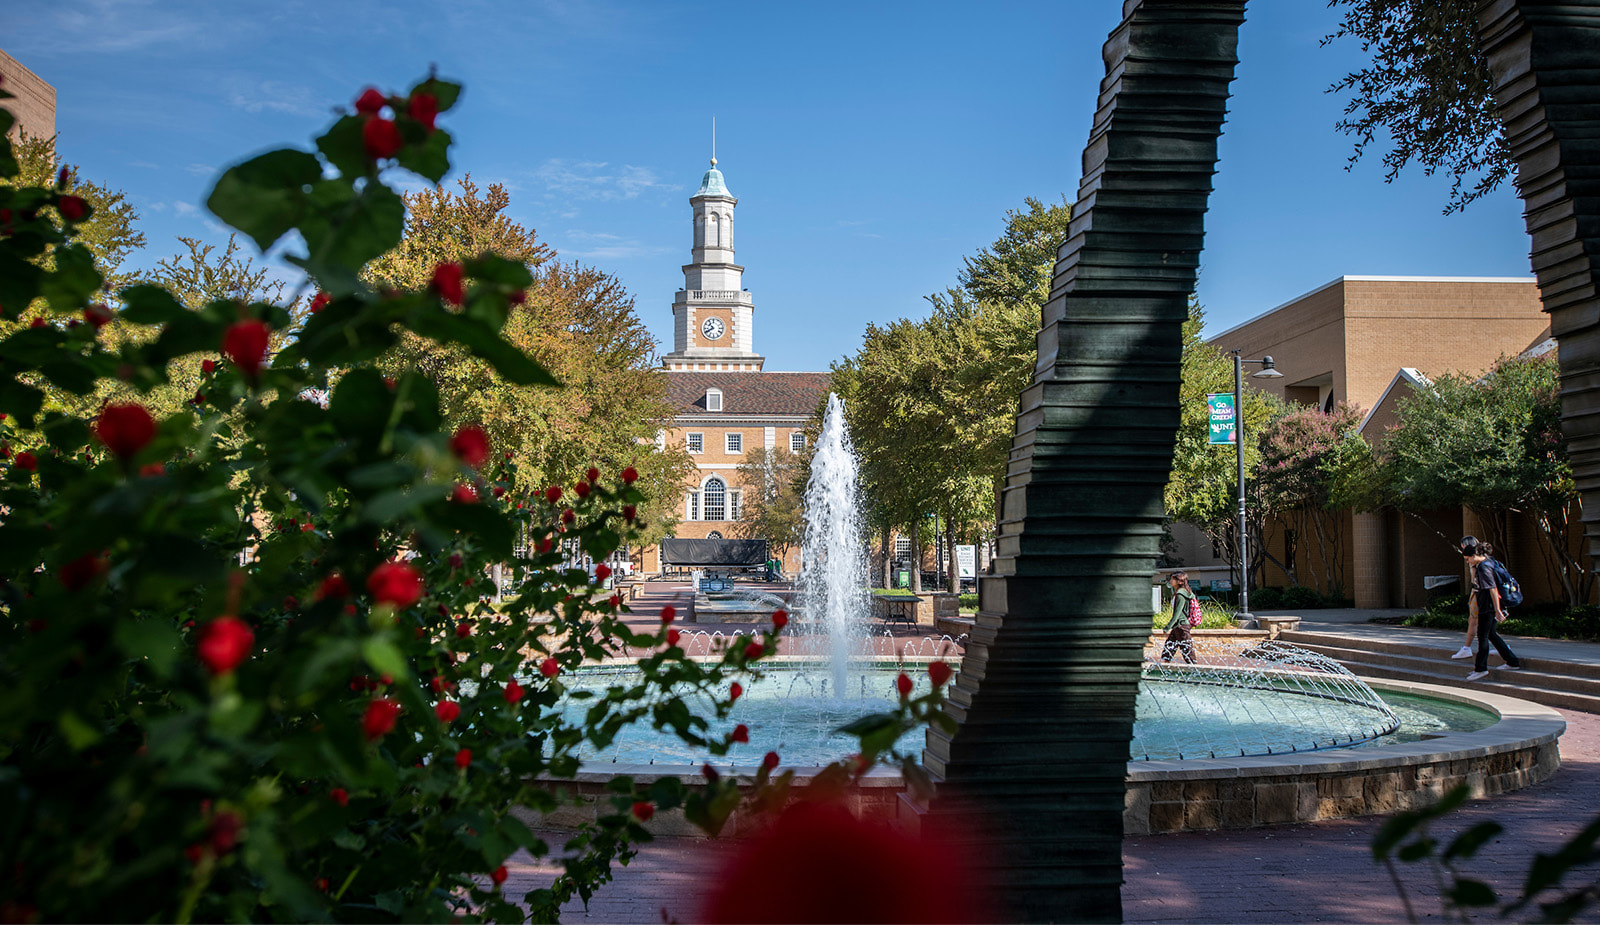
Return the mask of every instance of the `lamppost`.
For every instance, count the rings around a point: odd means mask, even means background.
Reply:
[[[1259,365],[1263,368],[1252,374],[1252,378],[1265,379],[1283,378],[1283,374],[1276,370],[1273,358],[1265,355],[1260,361],[1243,359],[1239,350],[1233,350],[1232,354],[1234,362],[1234,403],[1235,415],[1234,440],[1236,448],[1238,496],[1237,528],[1238,559],[1240,567],[1240,610],[1235,619],[1242,624],[1255,619],[1249,611],[1249,594],[1250,566],[1246,509],[1244,408],[1242,386],[1242,371],[1245,363]]]

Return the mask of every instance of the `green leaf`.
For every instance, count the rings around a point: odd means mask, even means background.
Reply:
[[[363,135],[365,116],[347,115],[340,119],[323,135],[316,139],[316,146],[326,159],[346,177],[365,176],[369,165]]]
[[[114,632],[114,638],[120,648],[131,657],[146,661],[153,672],[160,677],[169,677],[177,664],[182,642],[179,632],[169,623],[159,620],[123,621],[118,623]]]
[[[449,133],[441,129],[436,129],[419,144],[409,144],[401,148],[397,159],[400,166],[416,173],[436,184],[448,173],[450,168],[448,152],[452,139]]]
[[[367,639],[362,645],[362,654],[368,664],[376,671],[383,675],[389,675],[397,681],[410,677],[409,663],[398,647],[388,637],[377,636]]]
[[[370,181],[355,197],[346,201],[331,201],[326,204],[316,204],[299,226],[307,245],[307,259],[319,266],[332,265],[354,271],[398,245],[404,235],[405,209],[403,200],[385,185]],[[316,192],[329,188],[349,189],[340,181],[322,181]]]
[[[1437,842],[1432,838],[1420,837],[1416,840],[1402,846],[1396,854],[1399,859],[1406,862],[1414,862],[1430,856],[1437,846]]]
[[[461,84],[430,77],[415,85],[408,94],[408,98],[420,91],[432,94],[436,100],[438,112],[442,113],[450,109],[456,104],[462,89]]]
[[[39,294],[44,272],[41,268],[13,253],[11,248],[0,248],[0,307],[6,315],[13,316],[19,313],[31,303]]]
[[[158,325],[167,323],[192,313],[164,287],[146,284],[125,287],[119,294],[124,306],[120,314],[123,319],[136,324]]]
[[[474,279],[495,283],[517,290],[525,289],[533,283],[533,276],[525,264],[490,253],[478,257],[465,262],[464,269],[466,275]]]
[[[375,439],[384,432],[393,397],[381,373],[371,368],[360,368],[352,371],[343,377],[335,387],[330,398],[329,411],[336,430],[345,436]]]
[[[1449,892],[1452,902],[1458,906],[1468,907],[1487,906],[1494,905],[1499,901],[1495,891],[1485,883],[1476,880],[1462,879],[1457,879],[1454,886]]]
[[[42,406],[44,397],[42,392],[38,389],[18,381],[6,370],[0,369],[0,411],[13,417],[26,428],[33,428],[35,420],[35,416]]]
[[[498,332],[477,320],[434,309],[421,311],[413,320],[413,328],[417,333],[444,343],[458,343],[491,364],[504,379],[513,384],[557,386],[562,384],[538,363],[501,337]]]
[[[45,297],[54,311],[64,313],[79,310],[103,285],[103,278],[96,268],[92,252],[85,245],[74,243],[57,247],[54,252],[55,270],[46,276],[40,288],[40,294]]]
[[[67,710],[58,715],[57,720],[58,727],[70,746],[75,751],[81,751],[100,740],[102,734],[85,721],[73,711]]]
[[[1448,845],[1442,856],[1443,860],[1448,861],[1457,857],[1468,858],[1472,857],[1480,847],[1503,832],[1503,826],[1496,822],[1489,821],[1475,825],[1459,835]]]
[[[861,738],[895,728],[898,724],[898,718],[893,714],[871,714],[859,718],[835,730],[836,732]]]
[[[225,171],[207,198],[207,207],[221,220],[251,237],[263,251],[303,220],[307,206],[306,187],[321,179],[322,167],[317,158],[308,152],[292,149],[281,149],[265,153]]]

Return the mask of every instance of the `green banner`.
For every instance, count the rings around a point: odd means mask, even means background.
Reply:
[[[1207,395],[1209,415],[1209,434],[1208,443],[1216,445],[1231,445],[1235,443],[1236,425],[1235,402],[1233,392]]]

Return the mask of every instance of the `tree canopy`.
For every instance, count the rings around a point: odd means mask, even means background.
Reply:
[[[767,540],[775,556],[781,560],[789,549],[800,546],[803,536],[803,502],[805,470],[801,457],[782,447],[767,448],[758,446],[748,450],[738,469],[739,481],[744,487],[741,520],[736,528],[739,535],[746,538]]]

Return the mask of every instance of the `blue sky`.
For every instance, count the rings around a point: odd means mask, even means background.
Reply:
[[[240,4],[190,0],[8,0],[0,47],[57,88],[59,150],[90,177],[127,192],[142,213],[147,265],[178,250],[178,234],[218,241],[227,234],[201,206],[218,169],[270,146],[304,145],[368,84],[403,91],[431,65],[467,86],[459,106],[440,120],[457,138],[453,176],[469,171],[480,186],[503,182],[511,193],[510,214],[567,257],[621,278],[656,338],[670,350],[672,298],[688,258],[691,196],[707,164],[714,115],[719,163],[738,202],[736,244],[757,309],[756,346],[773,370],[813,370],[854,352],[867,323],[926,315],[924,296],[954,284],[962,258],[996,238],[1024,197],[1073,200],[1102,66],[1099,49],[1121,10],[1118,0],[1062,2],[690,3],[673,0],[457,0],[449,4],[332,0]],[[1518,202],[1509,186],[1458,215],[1442,216],[1449,181],[1413,174],[1386,186],[1376,156],[1345,172],[1351,141],[1333,129],[1343,103],[1323,90],[1358,61],[1355,47],[1318,48],[1334,14],[1316,2],[1255,2],[1241,34],[1241,58],[1208,223],[1200,295],[1215,333],[1342,275],[1529,276],[1527,245]]]

